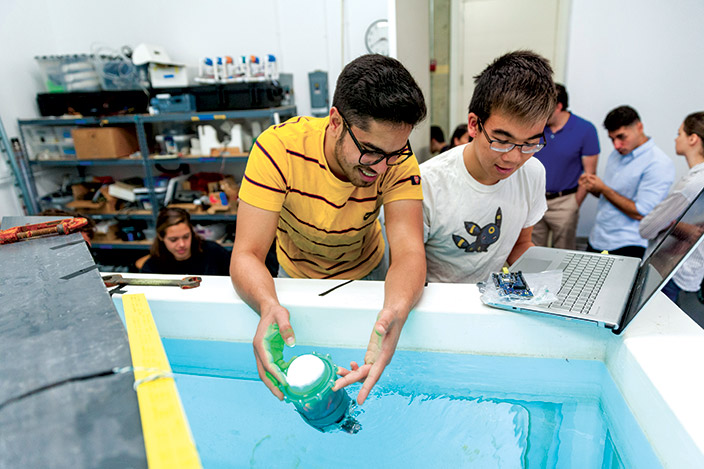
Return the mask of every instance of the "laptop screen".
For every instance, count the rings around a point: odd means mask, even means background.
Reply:
[[[617,333],[623,331],[627,325],[652,297],[674,274],[678,266],[688,258],[696,249],[699,255],[704,255],[704,193],[703,189],[681,216],[662,232],[651,243],[645,258],[641,263],[635,285],[621,325]]]

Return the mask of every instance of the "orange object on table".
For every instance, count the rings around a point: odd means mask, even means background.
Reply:
[[[87,219],[80,217],[33,224],[29,224],[0,231],[0,245],[12,243],[26,239],[33,238],[73,233],[80,230],[88,224]]]

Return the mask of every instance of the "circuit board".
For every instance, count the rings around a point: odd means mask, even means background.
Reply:
[[[533,297],[533,294],[523,276],[521,270],[510,274],[506,269],[504,272],[491,274],[493,281],[500,296],[508,296],[510,295],[524,297]]]

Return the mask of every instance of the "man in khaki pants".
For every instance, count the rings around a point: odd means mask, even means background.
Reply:
[[[592,123],[568,111],[568,97],[565,87],[556,83],[557,95],[557,105],[545,128],[547,146],[534,156],[545,165],[546,175],[546,197],[548,209],[543,218],[533,227],[532,240],[535,245],[547,246],[550,232],[552,232],[552,246],[557,248],[576,249],[576,231],[580,207],[587,193],[585,189],[579,187],[578,180],[582,173],[595,174],[600,150],[596,129]]]

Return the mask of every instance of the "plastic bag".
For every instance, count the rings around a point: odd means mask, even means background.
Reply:
[[[480,298],[482,302],[486,304],[527,305],[545,305],[557,301],[557,294],[560,289],[562,281],[562,270],[553,270],[536,273],[523,273],[524,280],[534,296],[529,297],[513,295],[506,295],[495,286],[491,274],[485,282],[481,282],[477,284],[479,289],[482,294]]]

